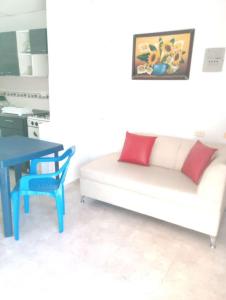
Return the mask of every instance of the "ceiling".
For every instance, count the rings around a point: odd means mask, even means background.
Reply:
[[[41,11],[46,9],[46,0],[0,0],[0,17],[4,17],[17,15],[30,13],[32,12]]]

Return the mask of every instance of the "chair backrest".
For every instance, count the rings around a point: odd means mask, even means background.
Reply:
[[[59,156],[58,160],[60,161],[65,160],[65,161],[61,167],[60,167],[58,172],[59,176],[59,185],[62,185],[64,183],[66,176],[70,161],[71,157],[74,155],[75,151],[75,147],[73,146],[68,149],[60,156]]]

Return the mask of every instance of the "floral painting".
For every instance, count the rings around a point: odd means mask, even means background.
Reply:
[[[194,34],[194,29],[189,29],[187,30],[174,31],[166,32],[134,35],[133,56],[133,70],[132,79],[189,79],[191,58]]]

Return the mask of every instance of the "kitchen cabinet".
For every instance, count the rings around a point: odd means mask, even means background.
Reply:
[[[47,32],[47,28],[38,28],[40,29],[23,30],[19,31],[7,32],[0,32],[0,76],[27,76],[48,77],[48,55]]]
[[[27,124],[27,118],[25,117],[20,117],[15,115],[0,114],[0,136],[3,137],[15,135],[26,136],[28,135]]]
[[[18,56],[17,51],[17,45],[16,32],[1,32],[0,35],[0,76],[16,76],[20,75],[19,68]]]
[[[30,44],[30,50],[32,54],[46,54],[48,53],[47,38],[47,29],[45,28],[41,28],[39,29],[33,29],[29,30]]]
[[[19,61],[20,76],[25,76],[48,77],[48,57],[47,34],[47,28],[42,28],[40,29],[35,29],[18,31],[16,32],[17,36],[18,55]]]

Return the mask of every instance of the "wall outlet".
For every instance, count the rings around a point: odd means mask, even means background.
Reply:
[[[194,135],[199,138],[205,137],[205,131],[200,131],[202,130],[198,131],[196,131],[195,130]]]

